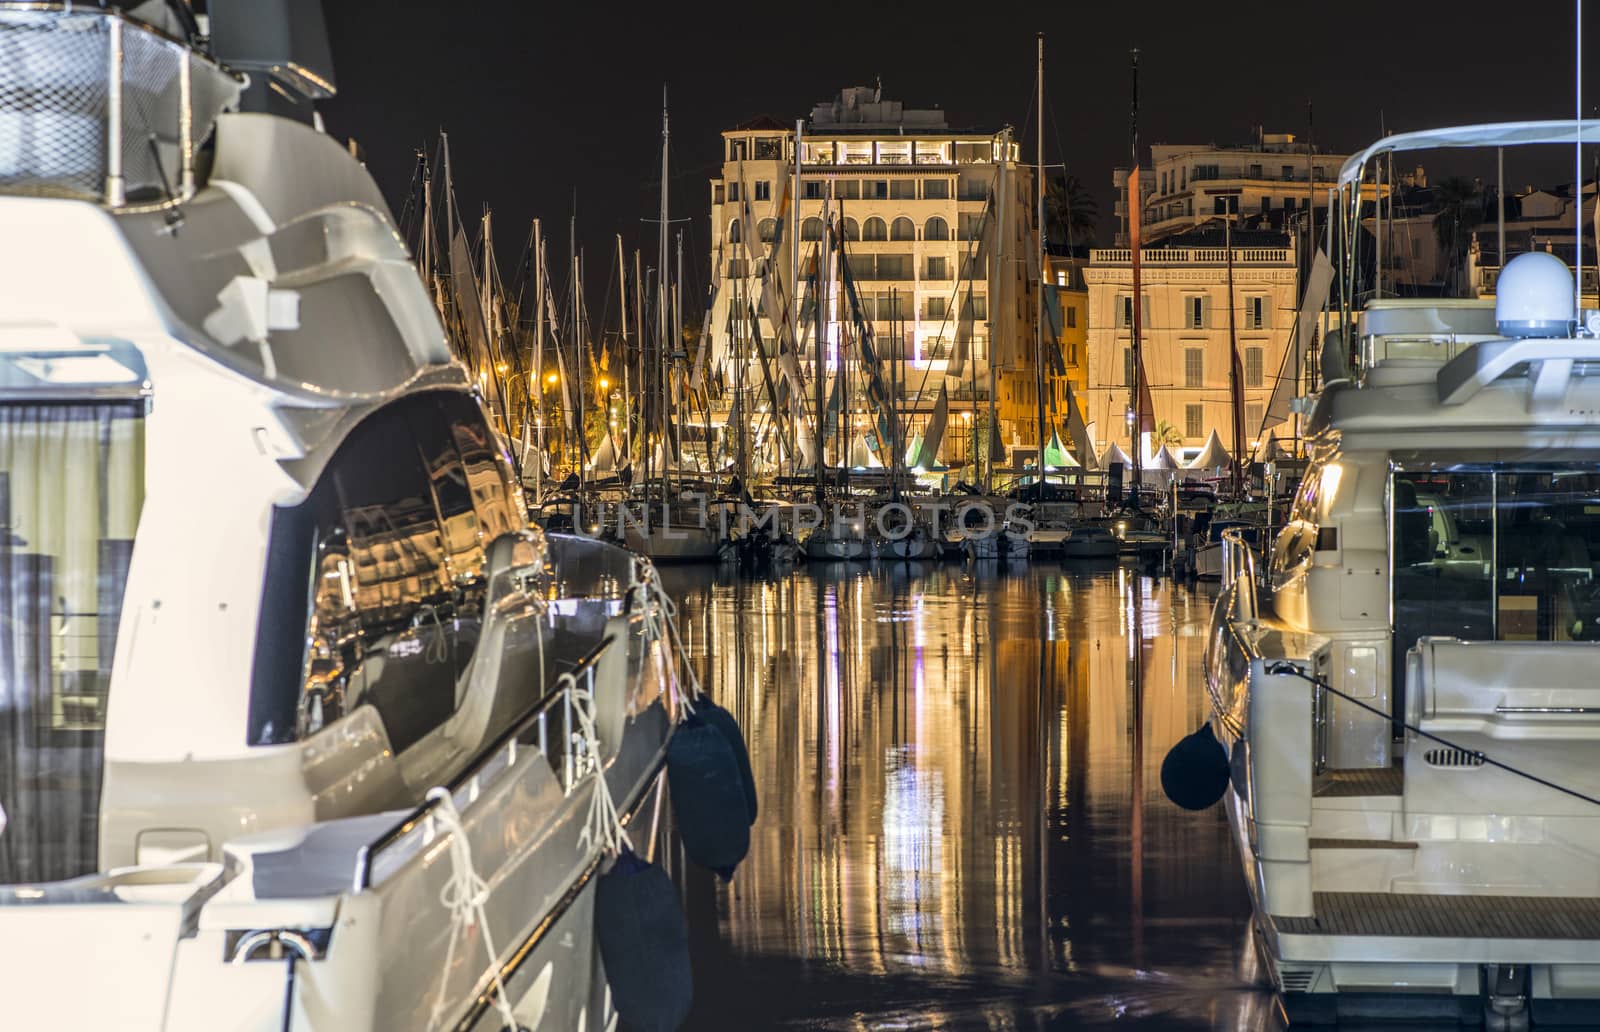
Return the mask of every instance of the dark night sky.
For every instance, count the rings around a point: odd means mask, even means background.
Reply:
[[[1308,98],[1315,104],[1316,140],[1324,150],[1350,150],[1379,136],[1380,115],[1395,130],[1504,119],[1571,117],[1573,106],[1573,4],[1347,3],[1316,5],[1317,20],[1283,0],[1204,5],[1107,3],[1021,3],[975,0],[962,4],[810,0],[789,4],[423,3],[407,0],[382,5],[326,0],[340,93],[323,111],[331,133],[360,141],[372,171],[397,210],[411,177],[415,153],[441,126],[450,132],[460,207],[470,220],[491,204],[503,263],[514,262],[533,216],[544,218],[552,257],[566,251],[566,220],[577,188],[580,246],[586,247],[590,302],[598,320],[617,232],[652,256],[658,173],[660,85],[670,84],[673,120],[672,208],[685,217],[688,285],[703,284],[709,175],[720,165],[720,131],[761,112],[790,122],[846,85],[883,82],[885,96],[915,107],[942,106],[952,125],[991,128],[1028,121],[1024,146],[1031,161],[1034,33],[1046,32],[1046,161],[1064,162],[1094,190],[1102,211],[1101,242],[1110,242],[1111,167],[1128,162],[1129,46],[1141,49],[1141,141],[1234,143],[1250,139],[1253,126],[1303,133]],[[1543,151],[1508,155],[1507,184],[1570,182],[1572,157]],[[1599,95],[1600,61],[1592,60],[1584,92],[1592,108]],[[1586,10],[1585,37],[1600,40],[1600,2]],[[1435,176],[1447,163],[1434,154],[1420,158]]]

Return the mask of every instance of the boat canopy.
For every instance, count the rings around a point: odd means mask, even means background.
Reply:
[[[1189,470],[1208,470],[1231,466],[1232,458],[1222,443],[1217,431],[1213,429],[1199,454],[1184,467]]]
[[[1600,120],[1593,119],[1581,121],[1568,120],[1523,121],[1449,127],[1395,134],[1384,138],[1349,158],[1341,168],[1338,182],[1341,188],[1359,180],[1366,164],[1373,158],[1386,153],[1436,149],[1516,146],[1546,144],[1575,144],[1583,140],[1600,141]]]

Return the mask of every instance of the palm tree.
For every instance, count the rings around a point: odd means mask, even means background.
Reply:
[[[1158,420],[1153,431],[1151,445],[1153,450],[1159,451],[1163,446],[1182,446],[1185,436],[1172,424],[1165,420]]]
[[[1472,232],[1484,219],[1484,201],[1480,187],[1474,181],[1461,177],[1447,177],[1433,186],[1434,199],[1438,210],[1433,219],[1433,225],[1444,262],[1443,280],[1448,284],[1465,256]]]
[[[1098,234],[1098,204],[1076,175],[1065,175],[1060,177],[1053,177],[1047,182],[1045,202],[1048,237],[1053,242],[1064,243],[1069,246],[1094,243]]]

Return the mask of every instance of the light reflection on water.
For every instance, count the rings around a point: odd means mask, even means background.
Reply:
[[[664,581],[680,602],[679,629],[709,691],[742,721],[762,794],[749,857],[730,890],[694,878],[686,889],[695,940],[696,1028],[1062,1029],[1134,1021],[1141,1027],[1259,1028],[1272,1026],[1270,995],[1255,987],[1248,937],[1248,902],[1223,813],[1184,814],[1161,797],[1158,768],[1168,746],[1203,721],[1204,703],[1197,686],[1212,595],[1115,566],[1079,571],[1044,565],[1006,574],[934,565],[806,569],[772,581],[745,581],[704,571],[664,569]]]

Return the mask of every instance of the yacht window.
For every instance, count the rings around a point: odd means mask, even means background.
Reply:
[[[1600,557],[1600,469],[1502,467],[1395,473],[1391,495],[1397,656],[1423,634],[1447,634],[1470,640],[1600,640],[1600,596],[1595,583],[1595,563]]]
[[[112,662],[134,537],[143,502],[143,401],[108,403],[0,403],[0,627],[0,729],[0,802],[10,822],[0,838],[0,884],[58,880],[98,870],[98,820],[103,761],[105,714]]]
[[[309,736],[364,702],[376,707],[396,752],[406,749],[444,721],[455,709],[457,677],[475,643],[483,558],[482,511],[474,505],[471,474],[463,468],[444,409],[449,395],[409,396],[369,417],[348,434],[304,503],[274,512],[251,698],[249,742],[273,745]]]

